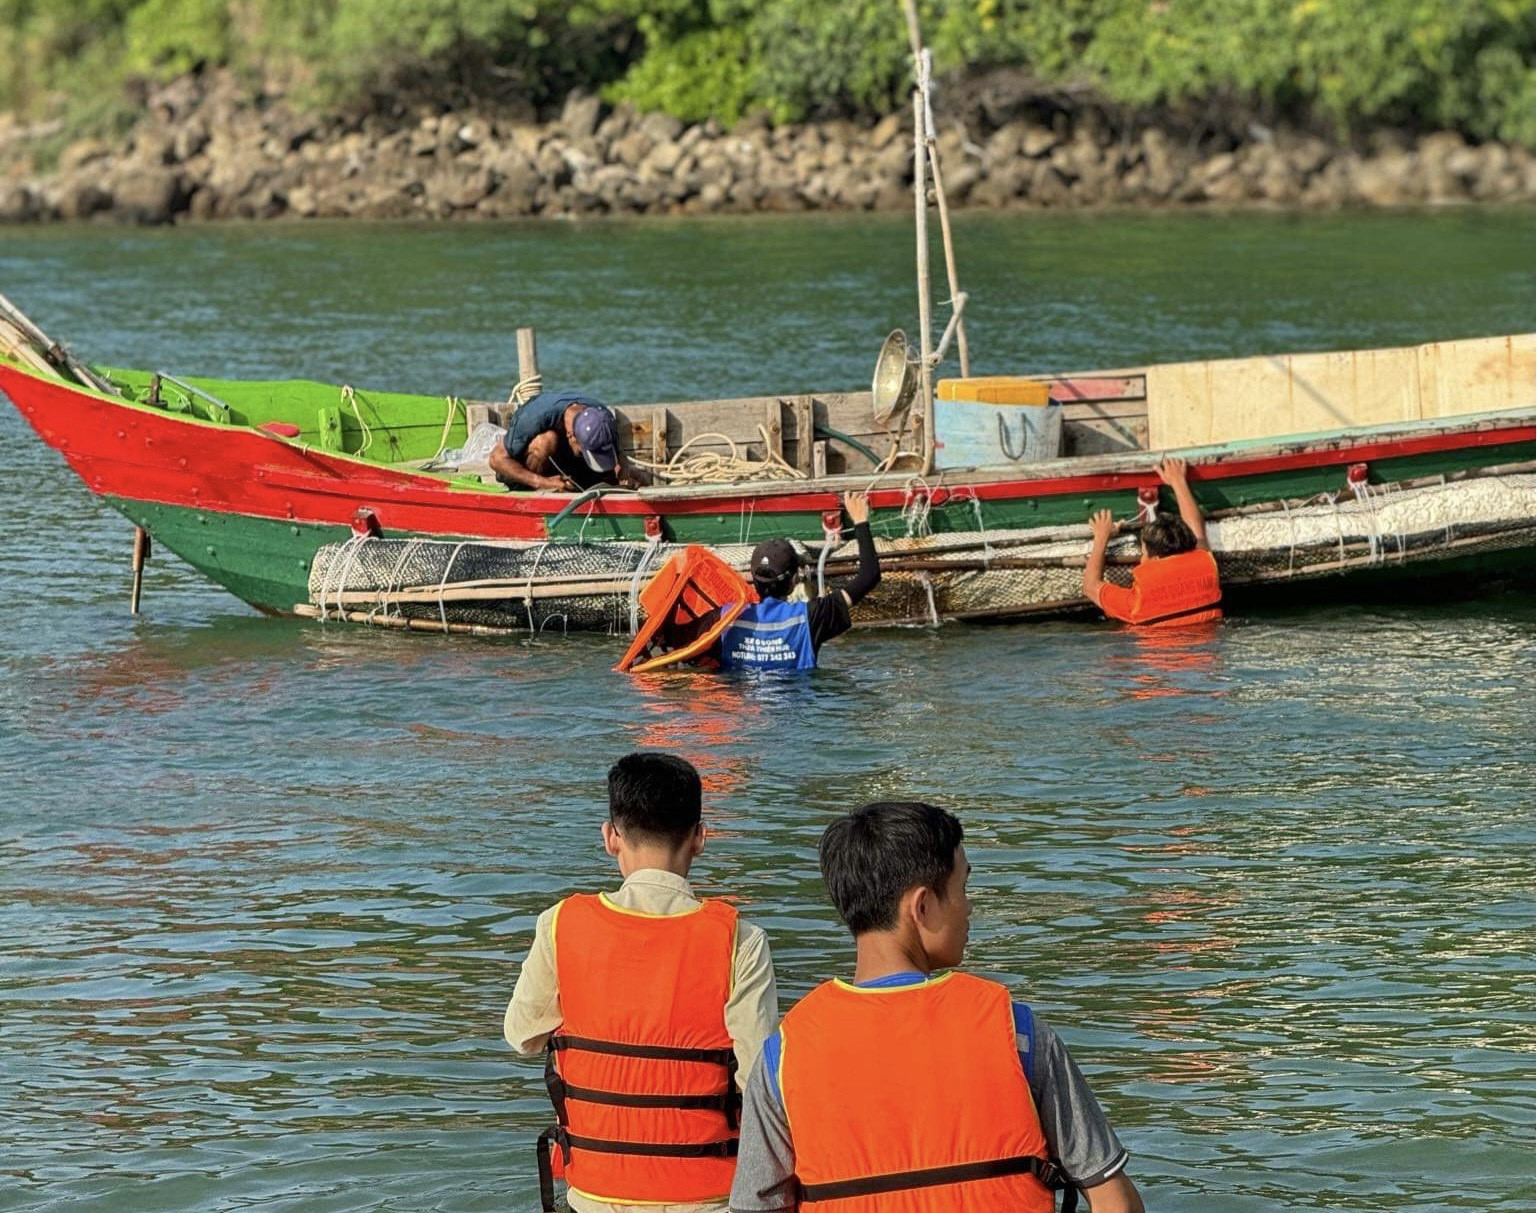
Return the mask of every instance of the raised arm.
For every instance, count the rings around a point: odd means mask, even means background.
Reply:
[[[1210,550],[1201,511],[1188,485],[1186,460],[1172,456],[1164,456],[1155,467],[1162,481],[1172,489],[1178,506],[1179,515],[1195,536],[1198,548]]]
[[[1092,602],[1099,606],[1101,588],[1104,584],[1104,573],[1106,550],[1110,539],[1117,529],[1110,509],[1104,509],[1094,513],[1091,517],[1092,544],[1083,573],[1082,586],[1084,595]]]
[[[880,580],[880,567],[869,524],[869,508],[867,494],[858,492],[845,493],[844,506],[850,519],[854,523],[859,562],[855,576],[840,588],[850,607],[856,604],[878,585]]]

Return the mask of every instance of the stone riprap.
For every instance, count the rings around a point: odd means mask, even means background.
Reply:
[[[692,125],[573,93],[555,120],[474,112],[308,116],[278,97],[252,99],[227,78],[186,77],[151,93],[139,124],[119,142],[85,139],[69,145],[46,172],[36,168],[37,149],[57,133],[0,119],[0,222],[111,218],[129,222],[332,217],[395,219],[824,210],[893,210],[911,206],[912,159],[909,117],[898,114],[865,127],[846,120],[778,127],[751,118],[728,130],[713,121]],[[1116,125],[1101,107],[1058,100],[945,117],[938,136],[948,198],[957,207],[1254,206],[1321,208],[1532,199],[1537,172],[1530,150],[1501,143],[1472,145],[1452,131],[1416,136],[1386,130],[1349,145],[1249,122],[1240,131],[1194,137],[1169,125]]]

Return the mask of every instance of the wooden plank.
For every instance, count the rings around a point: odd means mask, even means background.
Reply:
[[[1537,377],[1537,336],[1531,334],[1431,343],[1418,347],[1416,357],[1420,386],[1421,417],[1428,419],[1527,406],[1533,403],[1533,384]]]
[[[668,431],[670,420],[669,410],[664,407],[652,408],[652,439],[650,461],[657,465],[665,465],[670,457],[668,443]]]
[[[1106,420],[1139,419],[1145,424],[1147,413],[1147,406],[1144,400],[1111,400],[1107,401],[1086,401],[1067,403],[1060,405],[1064,422],[1079,420],[1102,419]]]
[[[650,421],[630,420],[620,426],[620,444],[622,452],[646,456],[653,448],[653,429]]]
[[[813,466],[815,436],[814,431],[814,403],[812,398],[808,396],[793,397],[790,402],[793,416],[793,431],[795,443],[795,456],[793,464],[798,470],[810,474]]]
[[[1045,377],[1050,386],[1051,398],[1062,401],[1113,400],[1142,400],[1146,398],[1146,380],[1144,375],[1132,374],[1120,376],[1065,375]]]
[[[783,442],[783,407],[781,401],[775,399],[765,404],[764,432],[767,437],[767,454],[772,458],[783,458],[784,449]]]
[[[828,444],[826,440],[815,440],[812,445],[812,475],[814,479],[824,479],[828,473]]]
[[[1091,418],[1069,421],[1065,416],[1062,431],[1062,456],[1069,457],[1142,451],[1147,450],[1147,422],[1145,416],[1109,419]]]

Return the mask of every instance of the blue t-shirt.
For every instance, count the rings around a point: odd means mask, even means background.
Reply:
[[[560,422],[572,404],[585,404],[612,412],[607,404],[579,392],[541,392],[528,403],[521,405],[513,416],[502,444],[514,460],[523,460],[524,455],[529,454],[529,444],[542,434],[556,434],[555,457],[563,471],[570,476],[570,465],[575,454],[566,440],[566,427]],[[585,465],[584,460],[574,460]]]

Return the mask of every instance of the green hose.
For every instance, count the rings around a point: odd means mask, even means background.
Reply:
[[[868,458],[873,465],[880,466],[881,458],[872,449],[853,437],[827,426],[817,425],[814,429],[815,437],[830,439],[840,442]]]
[[[558,526],[564,521],[582,504],[613,490],[613,486],[600,484],[590,487],[575,498],[546,524],[547,533],[553,533]]]

